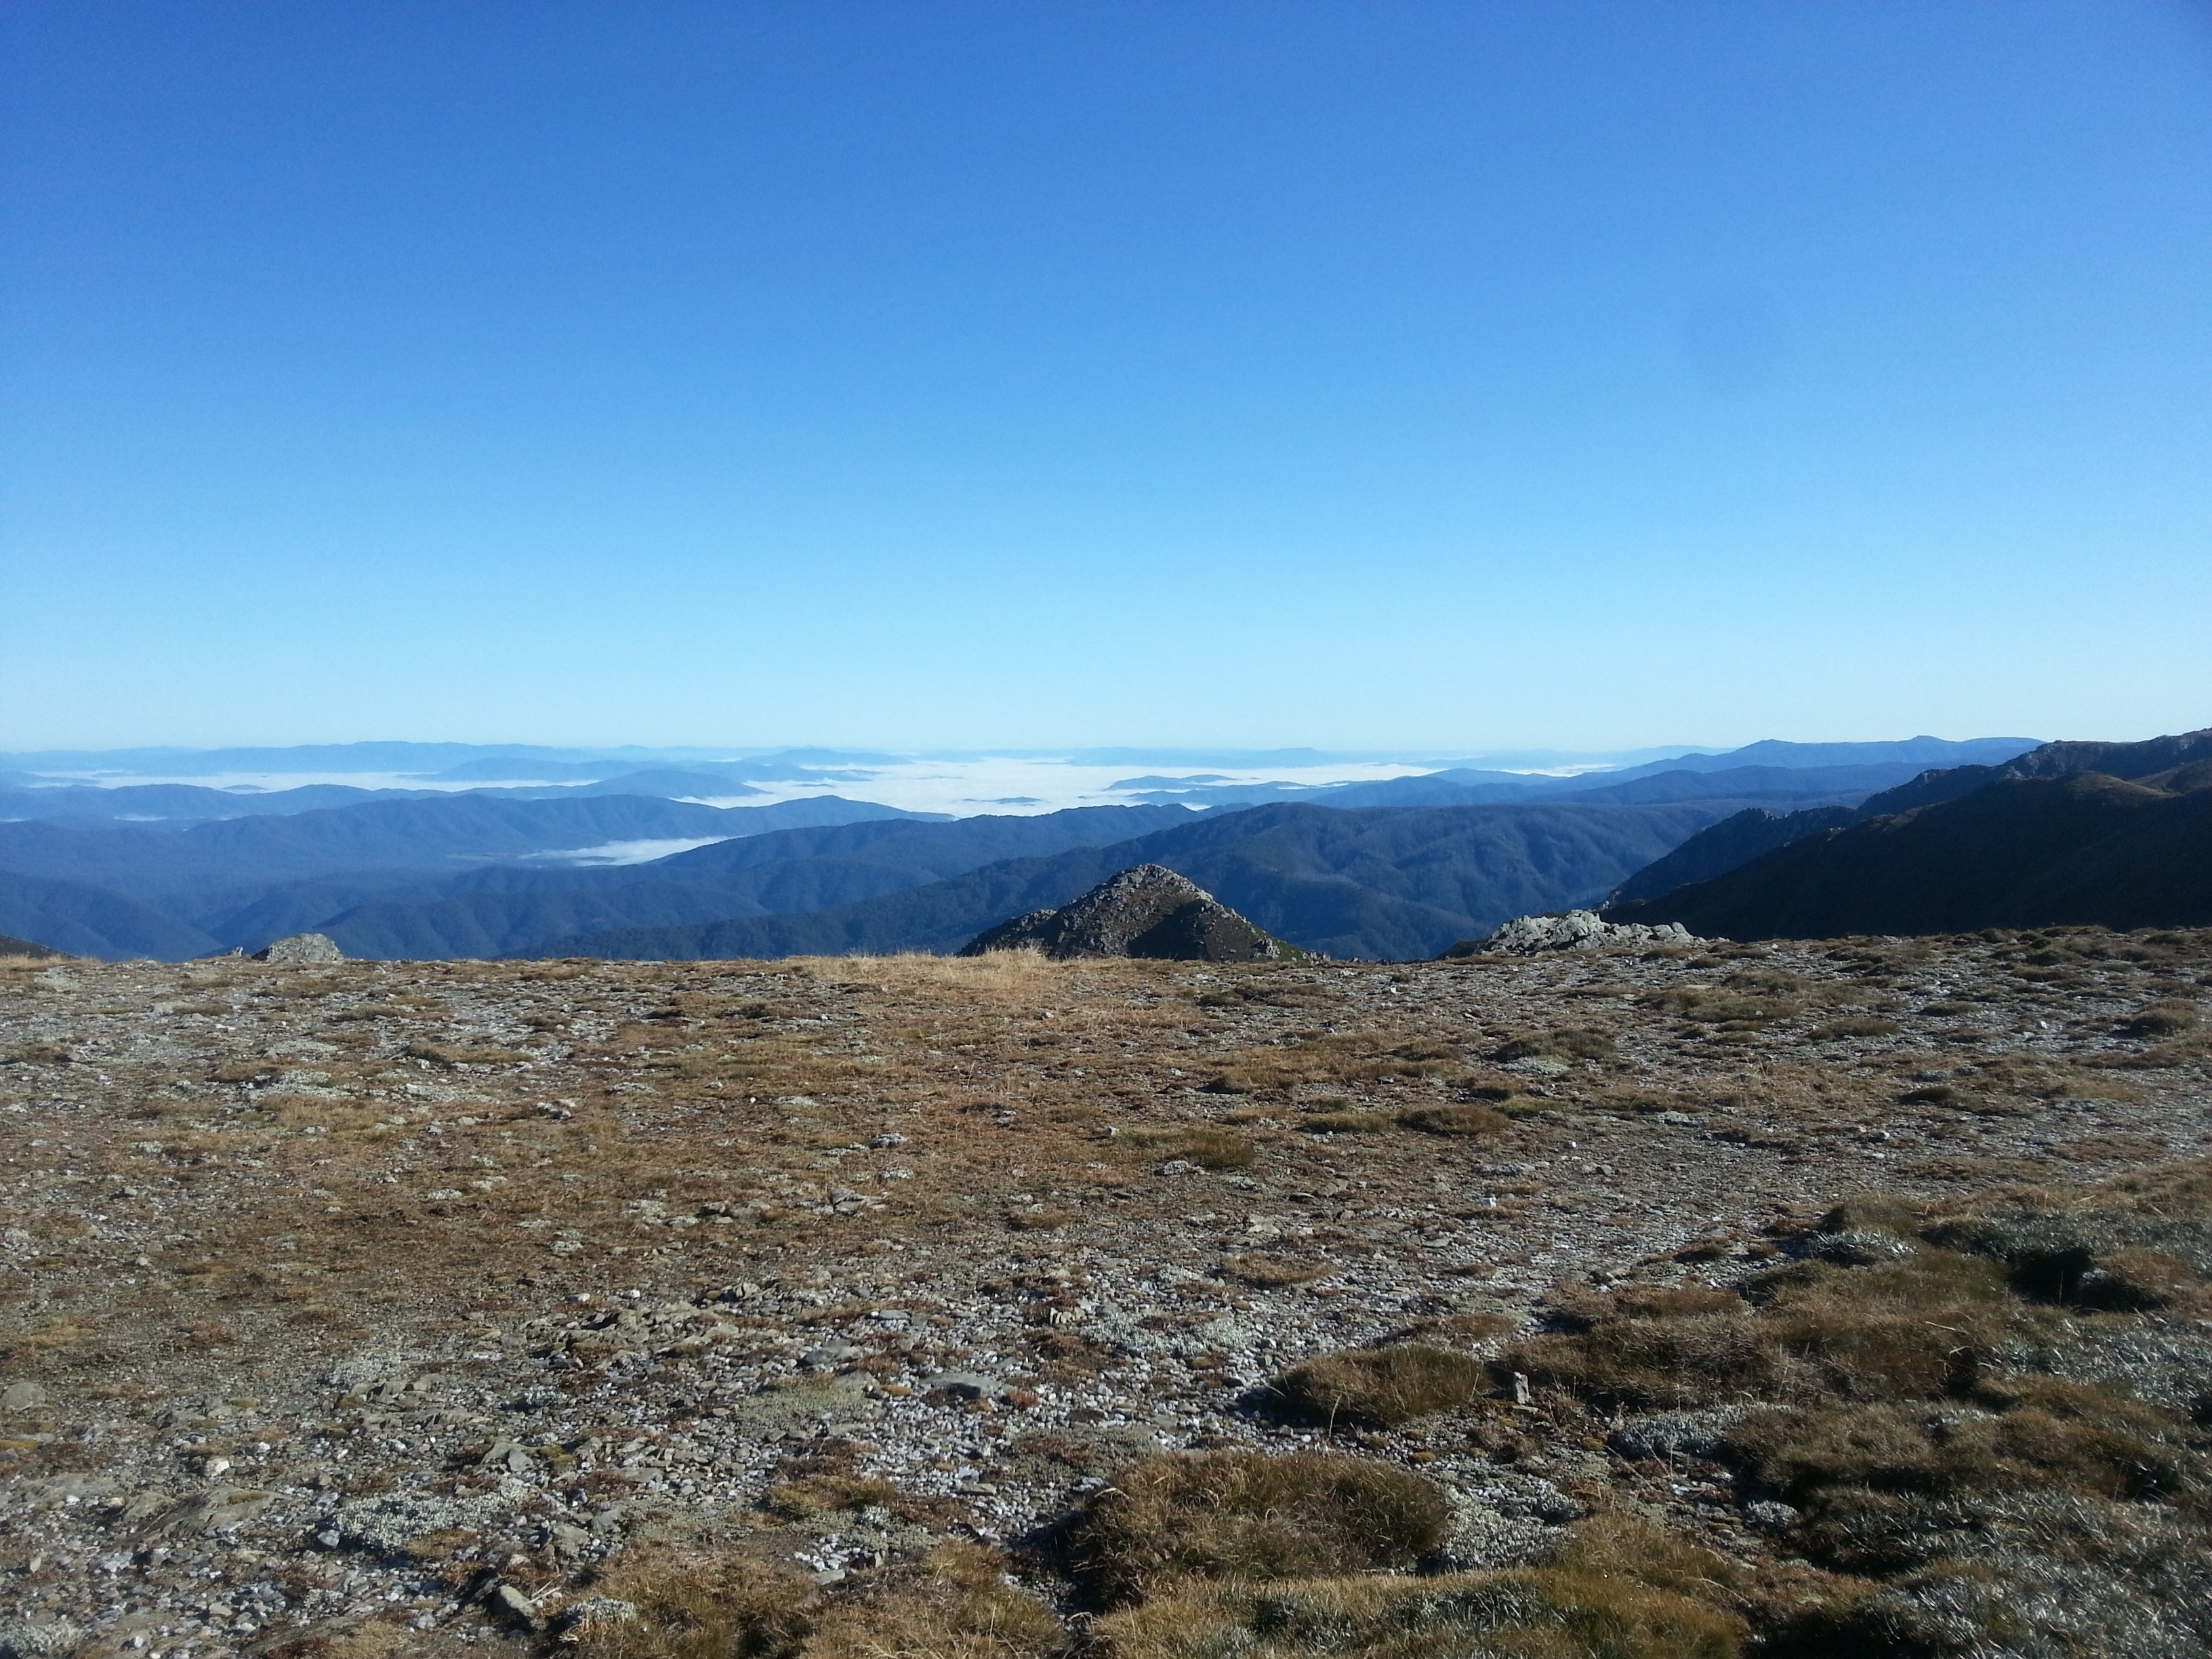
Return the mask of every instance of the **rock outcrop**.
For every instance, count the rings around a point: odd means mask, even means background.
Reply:
[[[1563,913],[1519,917],[1507,922],[1485,939],[1455,944],[1446,954],[1447,958],[1489,954],[1526,955],[1601,946],[1693,943],[1696,938],[1678,922],[1656,925],[1609,923],[1594,911],[1580,909]]]
[[[1109,957],[1229,962],[1302,959],[1309,954],[1270,935],[1176,872],[1148,863],[1124,870],[1061,908],[1034,911],[1004,922],[972,939],[958,954],[971,957],[997,951],[1036,949],[1054,960]]]
[[[278,963],[331,963],[346,960],[337,943],[327,935],[319,933],[305,933],[280,939],[252,954],[252,960]]]

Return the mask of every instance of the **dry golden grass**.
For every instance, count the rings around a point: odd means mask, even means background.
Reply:
[[[1117,1144],[1140,1156],[1179,1159],[1211,1170],[1242,1169],[1254,1164],[1258,1150],[1249,1138],[1206,1126],[1162,1130],[1141,1130],[1117,1138]]]
[[[955,1543],[939,1547],[917,1569],[898,1571],[824,1612],[800,1650],[801,1659],[1046,1659],[1066,1651],[1068,1637],[1060,1620],[1042,1599],[1009,1582],[1005,1558],[982,1547]]]
[[[1055,963],[1037,950],[1024,948],[968,957],[902,953],[873,957],[789,959],[785,967],[830,985],[878,986],[895,995],[960,1001],[980,1000],[1016,1006],[1048,1004],[1110,965]]]
[[[1487,1659],[1733,1659],[1749,1632],[1733,1604],[1741,1572],[1718,1558],[1645,1528],[1607,1519],[1579,1528],[1553,1562],[1534,1569],[1420,1577],[1310,1577],[1277,1582],[1188,1582],[1170,1586],[1142,1607],[1111,1614],[1095,1631],[1107,1659],[1433,1659],[1463,1655]]]
[[[1299,1454],[1280,1456],[1237,1451],[1160,1456],[1131,1466],[1092,1499],[1077,1525],[1073,1549],[1080,1571],[1109,1600],[1126,1601],[1146,1595],[1163,1583],[1189,1577],[1249,1579],[1342,1573],[1408,1565],[1442,1540],[1449,1520],[1446,1500],[1431,1483],[1387,1464],[1353,1458]]]
[[[566,1632],[561,1646],[584,1659],[1045,1659],[1063,1650],[1067,1638],[1060,1620],[1043,1601],[1009,1582],[1003,1557],[973,1544],[943,1545],[921,1562],[874,1575],[827,1605],[811,1583],[738,1553],[647,1552],[635,1560],[623,1557],[591,1587],[595,1597],[630,1603],[635,1615],[590,1617]]]
[[[1297,1127],[1307,1131],[1326,1133],[1373,1133],[1399,1127],[1397,1115],[1386,1111],[1324,1111],[1307,1114],[1297,1119]]]
[[[1333,1269],[1255,1253],[1231,1257],[1224,1262],[1224,1273],[1238,1282],[1258,1289],[1284,1288],[1305,1284],[1327,1277]]]
[[[1402,1127],[1431,1133],[1454,1135],[1493,1134],[1510,1127],[1512,1120],[1492,1107],[1470,1103],[1456,1103],[1411,1109],[1398,1113],[1396,1121]]]
[[[842,1510],[856,1510],[871,1506],[890,1506],[898,1502],[901,1495],[894,1484],[878,1477],[823,1474],[810,1475],[770,1486],[762,1501],[771,1512],[788,1519],[803,1520]]]
[[[1339,1424],[1389,1427],[1466,1405],[1480,1393],[1487,1376],[1483,1364],[1462,1354],[1416,1344],[1399,1344],[1376,1349],[1347,1351],[1320,1356],[1291,1369],[1273,1380],[1270,1389],[1288,1411],[1333,1426]]]
[[[592,1587],[593,1596],[631,1604],[635,1617],[591,1619],[567,1633],[580,1659],[795,1659],[811,1628],[818,1596],[811,1583],[742,1556],[640,1551],[620,1556]]]

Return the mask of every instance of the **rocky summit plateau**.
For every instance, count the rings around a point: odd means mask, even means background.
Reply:
[[[1115,957],[1166,960],[1230,963],[1299,960],[1307,954],[1266,933],[1188,878],[1159,865],[1144,864],[1120,872],[1061,908],[1033,910],[988,930],[961,949],[963,957],[1010,950],[1034,950],[1055,961]]]
[[[2212,1645],[2212,1457],[2211,932],[2057,928],[1759,945],[1647,939],[1400,964],[986,954],[691,963],[0,962],[0,1654],[94,1659],[763,1656],[770,1659],[1304,1659],[1308,1656],[2179,1659]]]

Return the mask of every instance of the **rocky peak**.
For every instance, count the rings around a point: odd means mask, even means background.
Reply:
[[[1029,913],[988,930],[962,949],[962,956],[1031,947],[1056,960],[1090,957],[1127,957],[1183,960],[1239,961],[1297,959],[1306,953],[1273,937],[1224,905],[1186,878],[1161,866],[1145,864],[1121,872],[1064,908]]]

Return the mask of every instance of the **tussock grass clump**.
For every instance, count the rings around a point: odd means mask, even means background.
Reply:
[[[1455,1068],[1458,1049],[1449,1042],[1431,1040],[1400,1041],[1383,1032],[1303,1032],[1281,1047],[1249,1050],[1233,1057],[1230,1065],[1202,1086],[1207,1092],[1233,1094],[1287,1092],[1302,1085],[1374,1083],[1391,1079],[1422,1079],[1445,1076]]]
[[[1222,1266],[1225,1275],[1241,1283],[1260,1289],[1285,1288],[1310,1283],[1327,1276],[1333,1269],[1327,1267],[1318,1267],[1255,1253],[1228,1258]]]
[[[1893,1036],[1901,1029],[1895,1021],[1875,1016],[1847,1016],[1824,1023],[1808,1034],[1814,1042],[1826,1042]]]
[[[625,1556],[592,1587],[594,1598],[631,1604],[635,1617],[591,1619],[568,1632],[579,1659],[793,1659],[811,1628],[818,1595],[811,1583],[741,1557],[651,1553],[634,1560]]]
[[[1066,1650],[1066,1632],[1048,1605],[1008,1581],[1004,1557],[972,1543],[940,1546],[918,1568],[898,1571],[852,1599],[836,1603],[823,1613],[802,1650],[802,1659],[1044,1659]]]
[[[1579,1331],[1537,1336],[1501,1356],[1498,1366],[1607,1406],[1652,1411],[1751,1400],[1940,1396],[1979,1352],[2001,1342],[2014,1318],[2004,1295],[2004,1275],[1993,1263],[1932,1252],[1866,1267],[1807,1260],[1771,1271],[1747,1283],[1744,1296],[1705,1290],[1636,1292],[1570,1301],[1557,1310]]]
[[[1034,1205],[1027,1207],[1018,1207],[1006,1212],[1004,1218],[1006,1225],[1014,1231],[1042,1231],[1056,1230],[1073,1224],[1080,1218],[1072,1210],[1042,1205]]]
[[[1443,1316],[1421,1320],[1398,1334],[1394,1340],[1401,1341],[1423,1341],[1471,1345],[1485,1342],[1516,1328],[1522,1322],[1518,1317],[1498,1312],[1486,1311]]]
[[[2191,1533],[2200,1561],[2212,1540],[2203,1525],[2206,1462],[2186,1424],[2115,1390],[2028,1376],[1974,1390],[1967,1399],[1938,1407],[1894,1403],[1753,1414],[1726,1436],[1719,1454],[1761,1489],[1782,1494],[1804,1512],[1791,1540],[1812,1560],[1837,1571],[1881,1575],[1907,1573],[1944,1564],[1991,1577],[2015,1577],[2014,1595],[2049,1574],[2052,1557],[2119,1574],[2121,1595],[2133,1597],[2114,1544],[2163,1509],[2165,1528]],[[1871,1654],[1911,1653],[1917,1649],[1875,1645]],[[2094,1576],[2077,1575],[2081,1589],[2095,1589]]]
[[[1311,1132],[1328,1133],[1372,1133],[1395,1127],[1399,1119],[1389,1111],[1328,1111],[1306,1114],[1297,1120],[1297,1127]]]
[[[404,1051],[408,1057],[423,1060],[448,1067],[511,1064],[529,1058],[526,1054],[508,1049],[447,1043],[428,1041],[410,1042]]]
[[[2130,1035],[2158,1037],[2174,1036],[2194,1030],[2199,1024],[2202,1012],[2196,1002],[2179,1000],[2156,1001],[2142,1008],[2126,1022],[2124,1028]]]
[[[1305,1361],[1274,1379],[1270,1388],[1290,1411],[1317,1421],[1387,1427],[1463,1406],[1479,1395],[1487,1377],[1484,1366],[1463,1354],[1419,1344],[1401,1344],[1374,1349],[1342,1351]]]
[[[1920,1206],[1909,1200],[1887,1194],[1869,1193],[1850,1195],[1829,1209],[1816,1224],[1816,1231],[1824,1234],[1877,1232],[1907,1239],[1915,1236],[1920,1223]]]
[[[1059,1619],[1041,1601],[1008,1582],[1004,1558],[973,1544],[947,1544],[921,1562],[873,1578],[860,1593],[827,1602],[811,1583],[742,1557],[656,1553],[640,1561],[620,1563],[592,1586],[592,1595],[607,1611],[584,1618],[562,1633],[562,1650],[584,1659],[890,1659],[893,1656],[928,1656],[928,1659],[1045,1659],[1063,1650],[1067,1635]],[[633,1609],[627,1616],[608,1604],[623,1602]]]
[[[1463,1135],[1495,1133],[1509,1127],[1511,1121],[1506,1115],[1489,1106],[1470,1103],[1456,1103],[1411,1109],[1400,1113],[1395,1120],[1401,1127],[1431,1133]]]
[[[1331,1577],[1258,1584],[1241,1582],[1181,1584],[1144,1607],[1111,1614],[1095,1631],[1106,1659],[1730,1659],[1747,1635],[1744,1621],[1728,1606],[1738,1571],[1719,1559],[1651,1530],[1616,1519],[1579,1526],[1549,1564],[1530,1569],[1419,1577]]]
[[[1657,1005],[1662,1011],[1694,1023],[1720,1025],[1763,1025],[1796,1018],[1805,1012],[1802,1003],[1785,997],[1752,994],[1708,986],[1690,986],[1667,991],[1657,999]]]
[[[1094,1498],[1074,1528],[1074,1554],[1081,1571],[1110,1601],[1125,1602],[1143,1597],[1166,1582],[1188,1577],[1249,1580],[1343,1574],[1407,1566],[1440,1544],[1449,1530],[1449,1508],[1442,1493],[1430,1482],[1386,1464],[1347,1457],[1226,1451],[1158,1456],[1133,1465]]]
[[[1253,1140],[1224,1129],[1200,1127],[1170,1130],[1140,1130],[1121,1139],[1132,1150],[1140,1154],[1181,1159],[1201,1168],[1214,1170],[1246,1168],[1256,1160],[1257,1149]]]
[[[901,1495],[895,1485],[881,1478],[842,1474],[817,1474],[770,1486],[762,1500],[769,1511],[788,1519],[805,1520],[836,1511],[875,1506],[890,1507],[898,1502]]]
[[[1803,1258],[1746,1280],[1740,1296],[1708,1289],[1563,1297],[1551,1310],[1564,1330],[1523,1343],[1498,1363],[1596,1401],[1640,1407],[1779,1403],[1784,1409],[1720,1414],[1708,1455],[1732,1468],[1745,1497],[1784,1498],[1797,1510],[1787,1547],[1822,1570],[1867,1577],[1827,1580],[1810,1599],[1747,1592],[1771,1651],[1827,1659],[1915,1659],[1965,1652],[2165,1654],[2212,1644],[2212,1605],[2202,1594],[2202,1563],[2212,1556],[2212,1460],[2206,1456],[2199,1310],[2212,1249],[2212,1162],[2138,1174],[2080,1197],[2014,1189],[1993,1209],[1919,1225],[1913,1205],[1881,1194],[1844,1200],[1801,1243]]]
[[[1740,1304],[1732,1308],[1680,1316],[1601,1314],[1581,1334],[1538,1335],[1510,1349],[1495,1363],[1501,1377],[1521,1372],[1539,1385],[1565,1389],[1607,1407],[1656,1410],[1766,1395],[1780,1381],[1783,1363],[1778,1349]]]
[[[1615,1053],[1614,1039],[1606,1031],[1589,1028],[1571,1027],[1514,1036],[1496,1050],[1493,1058],[1501,1061],[1540,1058],[1600,1061],[1613,1058]]]

